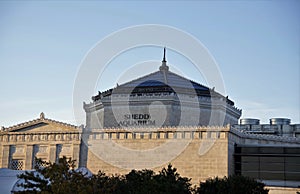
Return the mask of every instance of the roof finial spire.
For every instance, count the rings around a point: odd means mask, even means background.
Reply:
[[[40,119],[43,119],[41,120],[45,119],[45,115],[42,111],[40,114]]]
[[[164,51],[163,60],[162,62],[166,62],[165,53],[166,55],[166,47],[164,47]]]
[[[162,64],[159,69],[161,70],[159,71],[168,71],[169,69],[169,68],[166,64],[167,60],[166,62],[166,47],[164,47],[164,52],[163,57]]]

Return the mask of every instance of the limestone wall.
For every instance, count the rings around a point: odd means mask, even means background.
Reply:
[[[229,127],[207,127],[205,128],[189,128],[171,129],[169,128],[161,130],[145,131],[136,131],[132,132],[128,131],[108,130],[94,130],[90,133],[86,134],[86,138],[83,142],[88,144],[87,162],[87,166],[94,174],[101,170],[108,174],[122,174],[127,173],[132,169],[152,169],[157,172],[170,163],[177,168],[179,173],[183,176],[190,177],[195,185],[201,180],[205,180],[210,177],[219,177],[228,176],[232,167],[229,163],[228,150],[228,137]]]
[[[19,170],[29,170],[33,168],[34,162],[34,157],[37,157],[47,161],[55,162],[59,158],[63,156],[71,157],[76,160],[78,165],[79,159],[79,153],[81,136],[79,132],[35,132],[31,133],[27,131],[28,132],[6,132],[0,134],[0,168],[11,168]]]

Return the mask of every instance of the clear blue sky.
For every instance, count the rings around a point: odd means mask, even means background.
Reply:
[[[72,105],[73,85],[81,62],[88,51],[100,40],[117,30],[134,25],[149,24],[161,24],[176,27],[193,35],[205,45],[217,62],[222,73],[226,89],[226,93],[243,111],[242,117],[253,117],[261,119],[261,123],[267,123],[270,117],[287,117],[292,119],[292,123],[300,123],[300,82],[299,78],[300,70],[300,1],[294,1],[178,1],[127,1],[92,1],[88,2],[78,1],[48,1],[44,2],[34,1],[0,1],[0,125],[5,127],[36,118],[43,111],[50,118],[75,124]],[[185,64],[177,63],[170,52],[168,59],[178,69],[182,69],[186,76],[196,81],[202,82],[201,78],[194,75],[191,69],[184,68]],[[154,60],[161,60],[161,50],[157,48],[148,53],[143,52],[143,59]],[[116,69],[128,69],[131,65],[132,59],[123,57],[114,63]],[[114,80],[106,79],[104,85],[99,84],[99,89],[106,89],[115,85]]]

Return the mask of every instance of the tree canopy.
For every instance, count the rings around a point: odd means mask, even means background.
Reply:
[[[98,173],[89,176],[80,171],[75,171],[75,161],[70,158],[63,157],[56,163],[46,162],[36,158],[36,163],[41,164],[35,166],[35,171],[27,171],[18,177],[24,181],[18,186],[23,188],[23,190],[14,192],[16,194],[22,194],[26,193],[33,194],[72,194],[76,193],[83,194],[87,193],[96,194],[150,194],[154,193],[159,194],[193,194],[217,194],[221,193],[240,194],[267,194],[269,191],[264,189],[264,184],[246,177],[234,175],[220,179],[217,177],[213,179],[209,179],[197,186],[192,187],[191,179],[181,176],[174,167],[170,164],[157,173],[149,169],[139,170],[133,170],[128,173],[129,174],[108,176],[104,172],[100,171]]]
[[[253,179],[248,177],[246,177],[239,175],[231,175],[231,176],[221,179],[217,177],[213,179],[209,179],[199,185],[195,191],[196,194],[268,194],[268,190],[264,188],[265,186],[266,185]]]

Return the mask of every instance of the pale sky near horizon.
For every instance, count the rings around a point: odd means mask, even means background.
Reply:
[[[88,52],[102,39],[118,30],[136,25],[151,24],[166,25],[174,27],[189,33],[199,40],[208,50],[216,61],[221,72],[226,90],[225,96],[228,95],[243,112],[242,118],[248,117],[261,119],[261,123],[269,123],[269,118],[278,117],[290,118],[293,123],[300,123],[300,1],[269,1],[93,1],[44,1],[0,1],[0,126],[6,127],[37,118],[40,112],[44,112],[46,117],[57,120],[78,125],[74,120],[72,103],[74,82],[82,61]],[[114,60],[107,72],[108,76],[99,81],[97,88],[102,91],[115,86],[115,78],[129,69],[138,62],[150,60],[161,61],[162,51],[161,47],[151,47],[129,52]],[[167,57],[171,71],[179,71],[188,78],[206,85],[203,79],[188,66],[186,61],[171,51],[167,51]],[[150,73],[158,69],[158,65],[153,65],[144,74]],[[132,79],[143,76],[134,74]],[[90,103],[90,98],[85,100]]]

